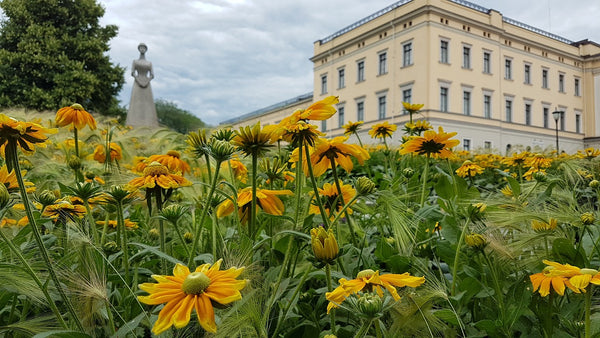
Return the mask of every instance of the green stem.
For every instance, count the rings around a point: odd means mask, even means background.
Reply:
[[[161,253],[162,252],[166,254],[166,237],[163,219],[159,219],[159,237]],[[161,214],[163,202],[162,199],[162,188],[157,185],[154,189],[155,198],[155,202],[157,207],[157,214]],[[163,274],[166,274],[168,270],[167,267],[167,263],[165,259],[161,257],[161,270]]]
[[[212,180],[212,175],[210,161],[210,157],[208,153],[205,153],[204,155],[207,168],[208,179],[210,183]],[[220,164],[220,163],[218,163],[217,165],[219,168]]]
[[[0,231],[0,235],[14,255],[16,255],[19,260],[23,266],[25,270],[31,277],[38,286],[43,293],[50,308],[55,315],[58,321],[63,328],[68,328],[64,320],[62,315],[58,309],[54,301],[50,295],[47,289],[41,281],[30,265],[19,250],[10,239],[9,240],[1,229]]]
[[[358,332],[355,334],[354,338],[360,338],[364,337],[367,333],[373,321],[373,319],[371,319],[369,320],[364,322]]]
[[[333,290],[331,279],[331,269],[330,264],[326,264],[325,267],[326,277],[328,292],[332,292]],[[335,308],[331,309],[330,313],[331,329],[332,334],[334,335],[336,334],[335,321],[335,316],[336,312]]]
[[[248,229],[249,235],[251,239],[254,239],[254,232],[256,229],[256,219],[257,215],[256,214],[257,200],[256,196],[257,190],[257,178],[258,158],[258,154],[252,154],[252,194],[250,214],[250,221]]]
[[[112,312],[109,301],[107,300],[105,300],[105,306],[107,313],[109,324],[110,332],[112,336],[116,331],[116,329]]]
[[[496,299],[498,303],[499,309],[500,307],[501,319],[500,317],[503,327],[504,327],[506,315],[504,304],[504,294],[502,291],[496,271],[495,267],[492,263],[488,255],[482,250],[482,253],[491,272],[495,288],[496,294]]]
[[[75,127],[73,127],[74,129],[75,153],[76,156],[79,160],[79,155],[78,136],[78,129]],[[75,170],[76,182],[83,182],[83,176],[81,173],[81,168],[78,168]]]
[[[317,187],[317,185],[312,166],[310,159],[310,150],[307,144],[303,147],[305,148],[305,152],[307,159],[307,165],[311,182],[313,187],[314,197],[316,201],[323,219],[323,223],[325,224],[327,229],[330,227],[329,217],[326,213],[321,200]],[[333,210],[330,211],[333,213]]]
[[[466,220],[461,232],[461,234],[459,240],[457,244],[455,255],[453,266],[452,277],[451,291],[451,295],[454,296],[455,294],[455,287],[456,283],[458,266],[460,254],[461,246],[464,240],[467,228],[470,222],[470,215]]]
[[[296,168],[296,179],[295,177],[296,183],[296,206],[294,222],[294,231],[299,221],[301,205],[303,185],[304,180],[303,168],[302,143],[299,149],[299,157]]]
[[[368,177],[369,177],[371,180],[373,176],[372,175],[371,170],[369,165],[366,165],[364,166],[367,172]],[[364,149],[364,146],[359,136],[358,132],[354,132],[354,134],[356,137],[359,143],[360,147]]]
[[[219,175],[220,165],[219,161],[216,166],[215,173],[209,192],[208,196],[206,200],[206,207],[202,211],[199,223],[195,230],[196,232],[193,240],[193,244],[192,248],[191,253],[188,260],[188,266],[191,270],[194,263],[194,256],[198,247],[198,242],[205,218],[207,214],[209,209],[208,205],[212,199],[212,197],[216,188],[217,182]],[[213,257],[214,261],[216,261],[216,257]]]
[[[88,229],[92,236],[93,242],[96,246],[98,243],[98,237],[97,239],[98,234],[97,234],[95,221],[93,217],[89,203],[87,199],[84,199],[84,205],[86,209],[86,216],[88,220],[89,227]]]
[[[61,284],[55,271],[47,250],[41,236],[40,231],[36,223],[31,207],[22,176],[18,160],[16,149],[17,145],[15,140],[9,140],[5,149],[11,148],[10,153],[16,156],[10,160],[13,162],[15,175],[17,179],[22,199],[29,222],[36,242],[43,260],[53,281],[55,286],[73,319],[78,329],[82,332],[84,331],[83,326]]]
[[[590,338],[591,336],[591,299],[593,291],[592,288],[592,284],[589,284],[586,291],[585,296],[585,338]]]
[[[335,184],[338,192],[338,196],[343,206],[346,206],[343,196],[343,194],[339,178],[337,172],[336,168],[335,159],[332,157],[330,161],[331,166]],[[352,243],[356,248],[357,244],[356,237],[352,220],[349,213],[347,212],[347,208],[345,208],[344,213],[348,222],[348,226],[351,238]]]
[[[121,249],[123,253],[123,266],[125,277],[126,284],[130,282],[129,270],[128,247],[127,233],[125,228],[125,224],[123,216],[123,207],[120,201],[117,204],[117,228],[120,229],[122,237],[121,245]]]
[[[178,226],[178,223],[176,222],[174,223],[172,223],[174,227],[182,245],[186,253],[186,257],[189,257],[190,255],[189,249],[181,233],[181,231]]]
[[[421,207],[425,206],[424,205],[425,200],[425,196],[427,181],[429,168],[429,164],[430,160],[429,159],[429,155],[427,155],[426,160],[425,166],[422,177],[423,181],[422,185],[422,189],[421,193],[420,202]]]

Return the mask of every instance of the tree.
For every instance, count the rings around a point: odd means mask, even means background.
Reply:
[[[158,119],[160,124],[175,130],[181,133],[185,133],[196,130],[200,128],[204,128],[206,125],[202,120],[185,110],[178,108],[176,104],[162,99],[159,99],[155,101]]]
[[[118,28],[112,24],[104,27],[99,25],[99,20],[104,14],[104,9],[94,0],[0,0],[0,7],[4,13],[4,18],[0,23],[0,107],[18,106],[40,110],[48,109],[53,110],[76,102],[81,104],[88,110],[108,114],[119,113],[117,96],[124,83],[124,68],[112,64],[107,54],[109,40],[116,36]]]

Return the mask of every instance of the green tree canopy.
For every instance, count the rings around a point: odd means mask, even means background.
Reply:
[[[184,133],[206,127],[206,124],[200,119],[189,112],[178,107],[175,103],[167,101],[163,99],[159,99],[155,101],[158,120],[160,124],[179,132]]]
[[[4,17],[0,24],[0,107],[10,107],[17,106],[41,110],[47,109],[52,110],[77,102],[81,104],[89,111],[95,111],[105,114],[116,114],[119,109],[116,96],[123,86],[124,80],[124,68],[112,64],[107,54],[109,40],[116,36],[118,28],[114,25],[100,26],[99,20],[104,14],[104,8],[93,0],[0,0],[0,7],[4,13]]]

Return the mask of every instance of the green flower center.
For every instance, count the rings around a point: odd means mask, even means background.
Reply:
[[[375,273],[376,272],[371,269],[361,270],[357,275],[357,278],[366,278],[370,277],[375,274]]]
[[[197,295],[203,293],[209,286],[211,281],[209,277],[202,272],[192,272],[187,276],[182,285],[182,291],[189,295]]]
[[[582,268],[581,270],[580,268],[580,273],[583,274],[595,275],[598,274],[598,270],[587,268]]]

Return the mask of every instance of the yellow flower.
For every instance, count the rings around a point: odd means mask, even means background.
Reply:
[[[326,231],[323,227],[311,229],[311,244],[313,252],[316,258],[322,261],[326,262],[330,262],[338,256],[339,250],[338,244],[331,228]]]
[[[552,158],[546,158],[544,155],[540,154],[535,154],[535,155],[528,157],[525,161],[525,166],[527,166],[532,167],[537,169],[546,168],[550,167],[552,163]]]
[[[174,326],[179,329],[184,327],[189,323],[192,310],[195,309],[199,323],[207,331],[213,333],[217,331],[214,315],[213,302],[225,305],[242,298],[240,291],[246,286],[247,280],[238,280],[237,277],[243,272],[244,268],[232,268],[221,271],[220,266],[223,260],[218,260],[214,265],[204,264],[196,268],[194,272],[190,272],[189,268],[177,263],[173,270],[173,276],[155,275],[151,276],[159,283],[144,283],[139,285],[140,289],[149,293],[149,296],[137,296],[140,302],[150,305],[166,304],[159,313],[158,318],[152,329],[153,333],[157,335]]]
[[[73,204],[66,200],[62,200],[54,203],[45,207],[42,216],[58,220],[63,223],[68,219],[73,221],[75,217],[80,218],[86,214],[86,209],[83,205]]]
[[[0,222],[0,228],[2,228],[6,226],[8,226],[10,227],[18,225],[18,224],[17,220],[7,218],[3,218]]]
[[[396,131],[397,127],[397,125],[391,125],[386,121],[381,123],[373,125],[371,129],[368,133],[372,138],[382,138],[391,137],[394,132]]]
[[[514,194],[510,185],[506,185],[500,190],[502,194],[506,196],[507,197],[513,197],[514,195]]]
[[[299,112],[299,118],[302,120],[325,120],[329,118],[336,113],[336,109],[332,105],[339,103],[339,98],[336,96],[329,96],[322,100],[316,102],[312,104],[307,108]]]
[[[557,226],[557,220],[553,218],[549,218],[548,222],[536,220],[531,220],[531,225],[534,231],[536,232],[540,232],[553,231]]]
[[[241,127],[236,131],[231,143],[247,156],[259,156],[268,151],[269,148],[272,147],[271,142],[272,144],[271,136],[272,130],[268,128],[267,129],[263,128],[261,130],[260,122],[257,122],[254,126],[250,127],[250,126]]]
[[[362,121],[354,122],[349,121],[347,124],[343,125],[344,130],[345,128],[344,134],[346,135],[351,134],[355,134],[359,130],[361,125],[365,122]]]
[[[424,131],[433,129],[433,128],[429,122],[425,120],[418,120],[414,122],[413,123],[409,122],[405,124],[405,129],[404,127],[405,132],[409,133],[410,134],[416,134],[420,135]]]
[[[543,262],[548,266],[541,272],[529,276],[533,286],[533,293],[539,290],[539,294],[543,297],[547,296],[550,292],[550,286],[560,295],[564,295],[565,287],[567,287],[576,293],[580,293],[580,290],[572,284],[569,279],[580,274],[580,268],[567,264],[563,265],[555,262],[544,260]]]
[[[347,297],[353,293],[357,293],[365,288],[369,291],[374,289],[380,297],[383,297],[382,286],[391,294],[395,301],[400,300],[396,287],[404,287],[408,286],[414,288],[422,285],[425,281],[424,277],[420,277],[412,276],[408,273],[400,274],[393,274],[379,275],[379,271],[375,271],[369,269],[359,272],[356,279],[351,280],[347,280],[343,278],[339,280],[339,286],[331,292],[326,292],[326,299],[330,301],[327,308],[328,314],[332,308],[337,308]]]
[[[273,215],[283,215],[284,209],[284,203],[276,196],[281,195],[293,195],[293,192],[289,190],[276,190],[258,189],[257,187],[256,197],[257,208],[260,207],[267,213]],[[237,202],[240,220],[245,223],[248,219],[251,206],[252,196],[252,187],[247,187],[238,191]],[[216,213],[217,217],[223,217],[232,213],[235,209],[231,199],[225,199],[217,208]]]
[[[465,177],[471,177],[475,176],[484,172],[484,170],[485,169],[469,160],[467,160],[463,162],[463,163],[456,171],[457,175],[464,178]]]
[[[529,168],[527,172],[526,172],[521,176],[524,178],[528,181],[534,179],[534,174],[539,172],[540,173],[544,173],[545,175],[545,169],[541,169],[532,166],[532,167]]]
[[[582,268],[579,275],[574,276],[569,279],[569,282],[575,287],[579,289],[585,293],[587,286],[591,283],[596,285],[600,285],[600,274],[597,270],[593,269],[586,268]]]
[[[108,226],[109,227],[115,229],[117,228],[117,221],[115,220],[109,220],[108,223],[104,221],[96,221],[96,224],[101,225],[103,225],[107,224]],[[127,228],[133,229],[137,229],[138,227],[137,223],[132,221],[129,219],[125,219],[124,222],[124,226]]]
[[[485,237],[484,236],[480,234],[472,233],[473,234],[466,235],[465,238],[465,242],[468,246],[473,248],[476,249],[482,249],[487,245],[487,241]]]
[[[132,179],[128,184],[128,186],[138,189],[143,188],[153,188],[157,185],[165,189],[175,189],[180,187],[193,185],[192,182],[189,181],[182,176],[175,174],[171,174],[165,166],[157,162],[153,162],[144,169],[144,176]]]
[[[402,102],[402,104],[405,110],[411,113],[411,114],[414,113],[418,112],[424,105],[425,104],[411,104],[407,102]]]
[[[35,146],[41,147],[45,147],[47,142],[47,138],[46,134],[52,134],[57,132],[57,129],[51,129],[43,127],[37,123],[31,122],[22,122],[14,119],[3,114],[0,114],[0,151],[4,154],[7,144],[13,142],[21,148],[26,154],[32,154],[35,150]]]
[[[300,146],[301,141],[306,143],[312,147],[319,136],[324,136],[325,134],[319,131],[317,125],[310,124],[304,121],[298,121],[294,123],[287,124],[283,124],[283,120],[281,124],[281,136],[283,140],[292,144],[296,146]]]
[[[105,163],[106,159],[106,150],[104,144],[96,145],[93,155],[93,159],[100,163]],[[117,143],[110,142],[110,158],[111,162],[117,160],[117,161],[122,159],[122,149]]]
[[[345,184],[341,184],[342,195],[340,199],[336,184],[325,183],[322,189],[318,187],[319,197],[323,203],[324,209],[332,221],[335,217],[335,212],[339,212],[344,207],[344,203],[348,203],[356,194],[356,190],[351,185]],[[320,214],[320,210],[316,201],[313,201],[309,209],[309,213],[314,214]],[[349,207],[345,210],[350,215],[353,211]]]
[[[501,163],[506,165],[509,166],[520,166],[524,164],[527,159],[530,155],[530,153],[526,151],[521,152],[517,154],[518,153],[513,153],[511,157],[507,157],[502,160],[501,159]]]
[[[6,164],[0,168],[0,184],[4,184],[9,192],[18,192],[19,188],[17,179],[14,170],[11,170],[9,174]],[[35,191],[36,189],[33,183],[28,181],[23,181],[26,188],[26,192],[30,193]],[[22,170],[22,176],[24,176],[26,172]]]
[[[406,154],[411,153],[430,156],[443,159],[453,157],[451,148],[457,146],[460,142],[457,140],[450,140],[450,138],[456,135],[456,132],[449,133],[445,133],[442,127],[440,126],[437,133],[432,130],[425,131],[423,136],[414,136],[409,138],[409,140],[401,145],[400,154]]]
[[[585,149],[585,157],[590,160],[598,156],[600,156],[600,150],[591,147]]]
[[[345,169],[349,173],[353,168],[352,156],[362,165],[364,161],[370,158],[369,153],[363,148],[358,145],[347,144],[343,143],[349,138],[342,136],[333,138],[332,140],[322,138],[318,139],[312,152],[310,158],[311,163],[313,167],[313,174],[317,177],[325,173],[332,165],[331,161]],[[303,168],[306,176],[309,176],[308,166],[306,162]]]
[[[235,178],[236,179],[243,183],[247,183],[248,174],[248,170],[246,166],[238,159],[229,159],[228,164],[224,162],[222,165],[222,167],[227,165],[231,166],[232,171]]]
[[[76,103],[70,106],[64,107],[58,110],[55,120],[58,127],[61,127],[73,124],[73,126],[79,130],[83,129],[87,124],[91,130],[96,129],[96,122],[94,118],[79,104]]]
[[[171,173],[180,173],[184,175],[186,173],[190,173],[190,165],[181,159],[181,155],[178,151],[174,150],[170,150],[164,155],[152,155],[143,162],[141,163],[151,163],[155,161],[167,167]],[[141,172],[146,167],[138,164],[135,169],[140,169],[141,166]]]

